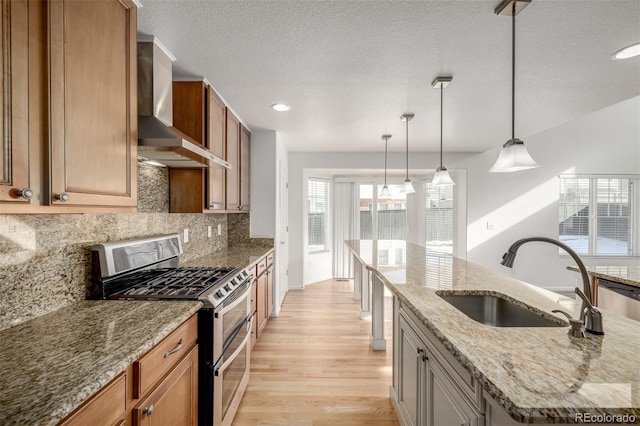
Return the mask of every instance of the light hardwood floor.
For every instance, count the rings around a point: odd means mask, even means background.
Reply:
[[[377,425],[398,425],[397,420],[389,399],[392,357],[391,344],[391,316],[388,308],[385,320],[388,351],[372,351],[369,342],[372,322],[359,319],[359,302],[353,300],[353,282],[329,280],[307,286],[304,291],[288,291],[278,318],[271,318],[253,350],[251,361],[251,377],[246,393],[233,422],[233,426],[260,425]]]

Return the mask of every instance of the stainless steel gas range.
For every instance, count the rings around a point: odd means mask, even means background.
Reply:
[[[253,318],[250,312],[250,293],[253,277],[247,270],[228,267],[198,268],[178,266],[182,247],[178,234],[172,234],[154,237],[97,244],[92,247],[93,281],[102,299],[177,300],[201,300],[205,306],[198,312],[199,372],[199,425],[227,426],[231,423],[249,380],[250,350],[249,343]]]

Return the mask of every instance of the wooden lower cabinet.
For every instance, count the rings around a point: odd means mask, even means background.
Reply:
[[[270,317],[274,309],[273,295],[274,273],[274,269],[273,265],[268,267],[266,272],[267,278],[267,282],[266,309],[267,311],[265,316]]]
[[[63,426],[109,425],[118,425],[126,423],[124,419],[126,411],[126,385],[127,381],[126,373],[123,373],[106,386],[95,395],[72,416],[62,423]]]
[[[267,295],[268,285],[268,281],[266,272],[257,277],[257,307],[256,311],[257,333],[257,337],[259,338],[263,331],[263,330],[267,323],[268,317],[268,304]]]
[[[196,426],[198,422],[198,347],[196,343],[197,333],[197,314],[195,314],[143,355],[122,373],[88,399],[84,404],[59,423],[59,426],[82,426],[93,425],[116,426],[154,426],[158,425],[177,426]]]
[[[462,378],[454,378],[456,366],[446,366],[447,359],[434,347],[418,325],[401,309],[394,314],[397,333],[394,337],[394,375],[392,393],[392,401],[401,424],[415,426],[434,426],[457,425],[479,426],[484,425],[484,415],[481,411],[482,405],[478,403],[478,398],[468,396],[481,391],[474,383],[471,390],[463,390],[467,386]]]
[[[197,395],[198,387],[198,349],[197,344],[168,375],[162,380],[156,388],[132,410],[133,426],[152,426],[197,425],[198,399]]]

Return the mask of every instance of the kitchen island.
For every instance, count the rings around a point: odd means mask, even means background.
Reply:
[[[136,360],[157,344],[198,311],[202,304],[198,301],[82,301],[1,331],[0,339],[3,343],[0,348],[0,424],[33,425],[55,425],[78,407],[86,400],[123,372]]]
[[[378,286],[386,286],[394,295],[394,377],[390,395],[402,424],[436,424],[432,413],[413,415],[405,409],[411,406],[410,395],[402,395],[406,382],[415,374],[405,374],[416,355],[398,351],[405,330],[400,323],[409,324],[410,334],[425,336],[426,344],[417,339],[416,352],[425,362],[434,364],[433,368],[420,367],[418,371],[447,371],[428,384],[413,384],[417,394],[413,403],[420,405],[422,397],[431,398],[437,388],[447,389],[441,395],[461,395],[463,400],[454,411],[472,419],[468,424],[536,423],[540,424],[573,423],[588,418],[607,423],[627,415],[640,422],[640,371],[637,367],[637,355],[640,351],[640,323],[608,313],[604,315],[604,336],[588,335],[583,339],[568,337],[568,327],[496,327],[476,322],[443,299],[439,294],[457,293],[498,295],[552,320],[563,321],[567,318],[550,312],[555,309],[562,309],[577,317],[580,306],[576,301],[489,270],[469,262],[410,243],[355,240],[346,242],[357,261],[362,263],[372,275],[373,337],[380,314],[376,315]],[[382,249],[387,246],[404,250],[399,262],[390,266],[387,255],[380,256]],[[453,383],[438,387],[439,377],[451,377]]]

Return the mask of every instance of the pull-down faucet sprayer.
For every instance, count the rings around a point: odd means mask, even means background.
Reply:
[[[586,331],[595,334],[600,335],[604,334],[601,313],[597,308],[593,306],[593,300],[588,272],[583,262],[574,250],[560,241],[546,237],[530,237],[515,241],[509,248],[502,258],[501,264],[510,268],[512,268],[518,249],[524,244],[530,242],[546,242],[558,246],[567,252],[575,261],[580,271],[583,283],[583,291],[576,287],[575,291],[582,300],[582,305],[580,313],[580,319],[585,325]]]

